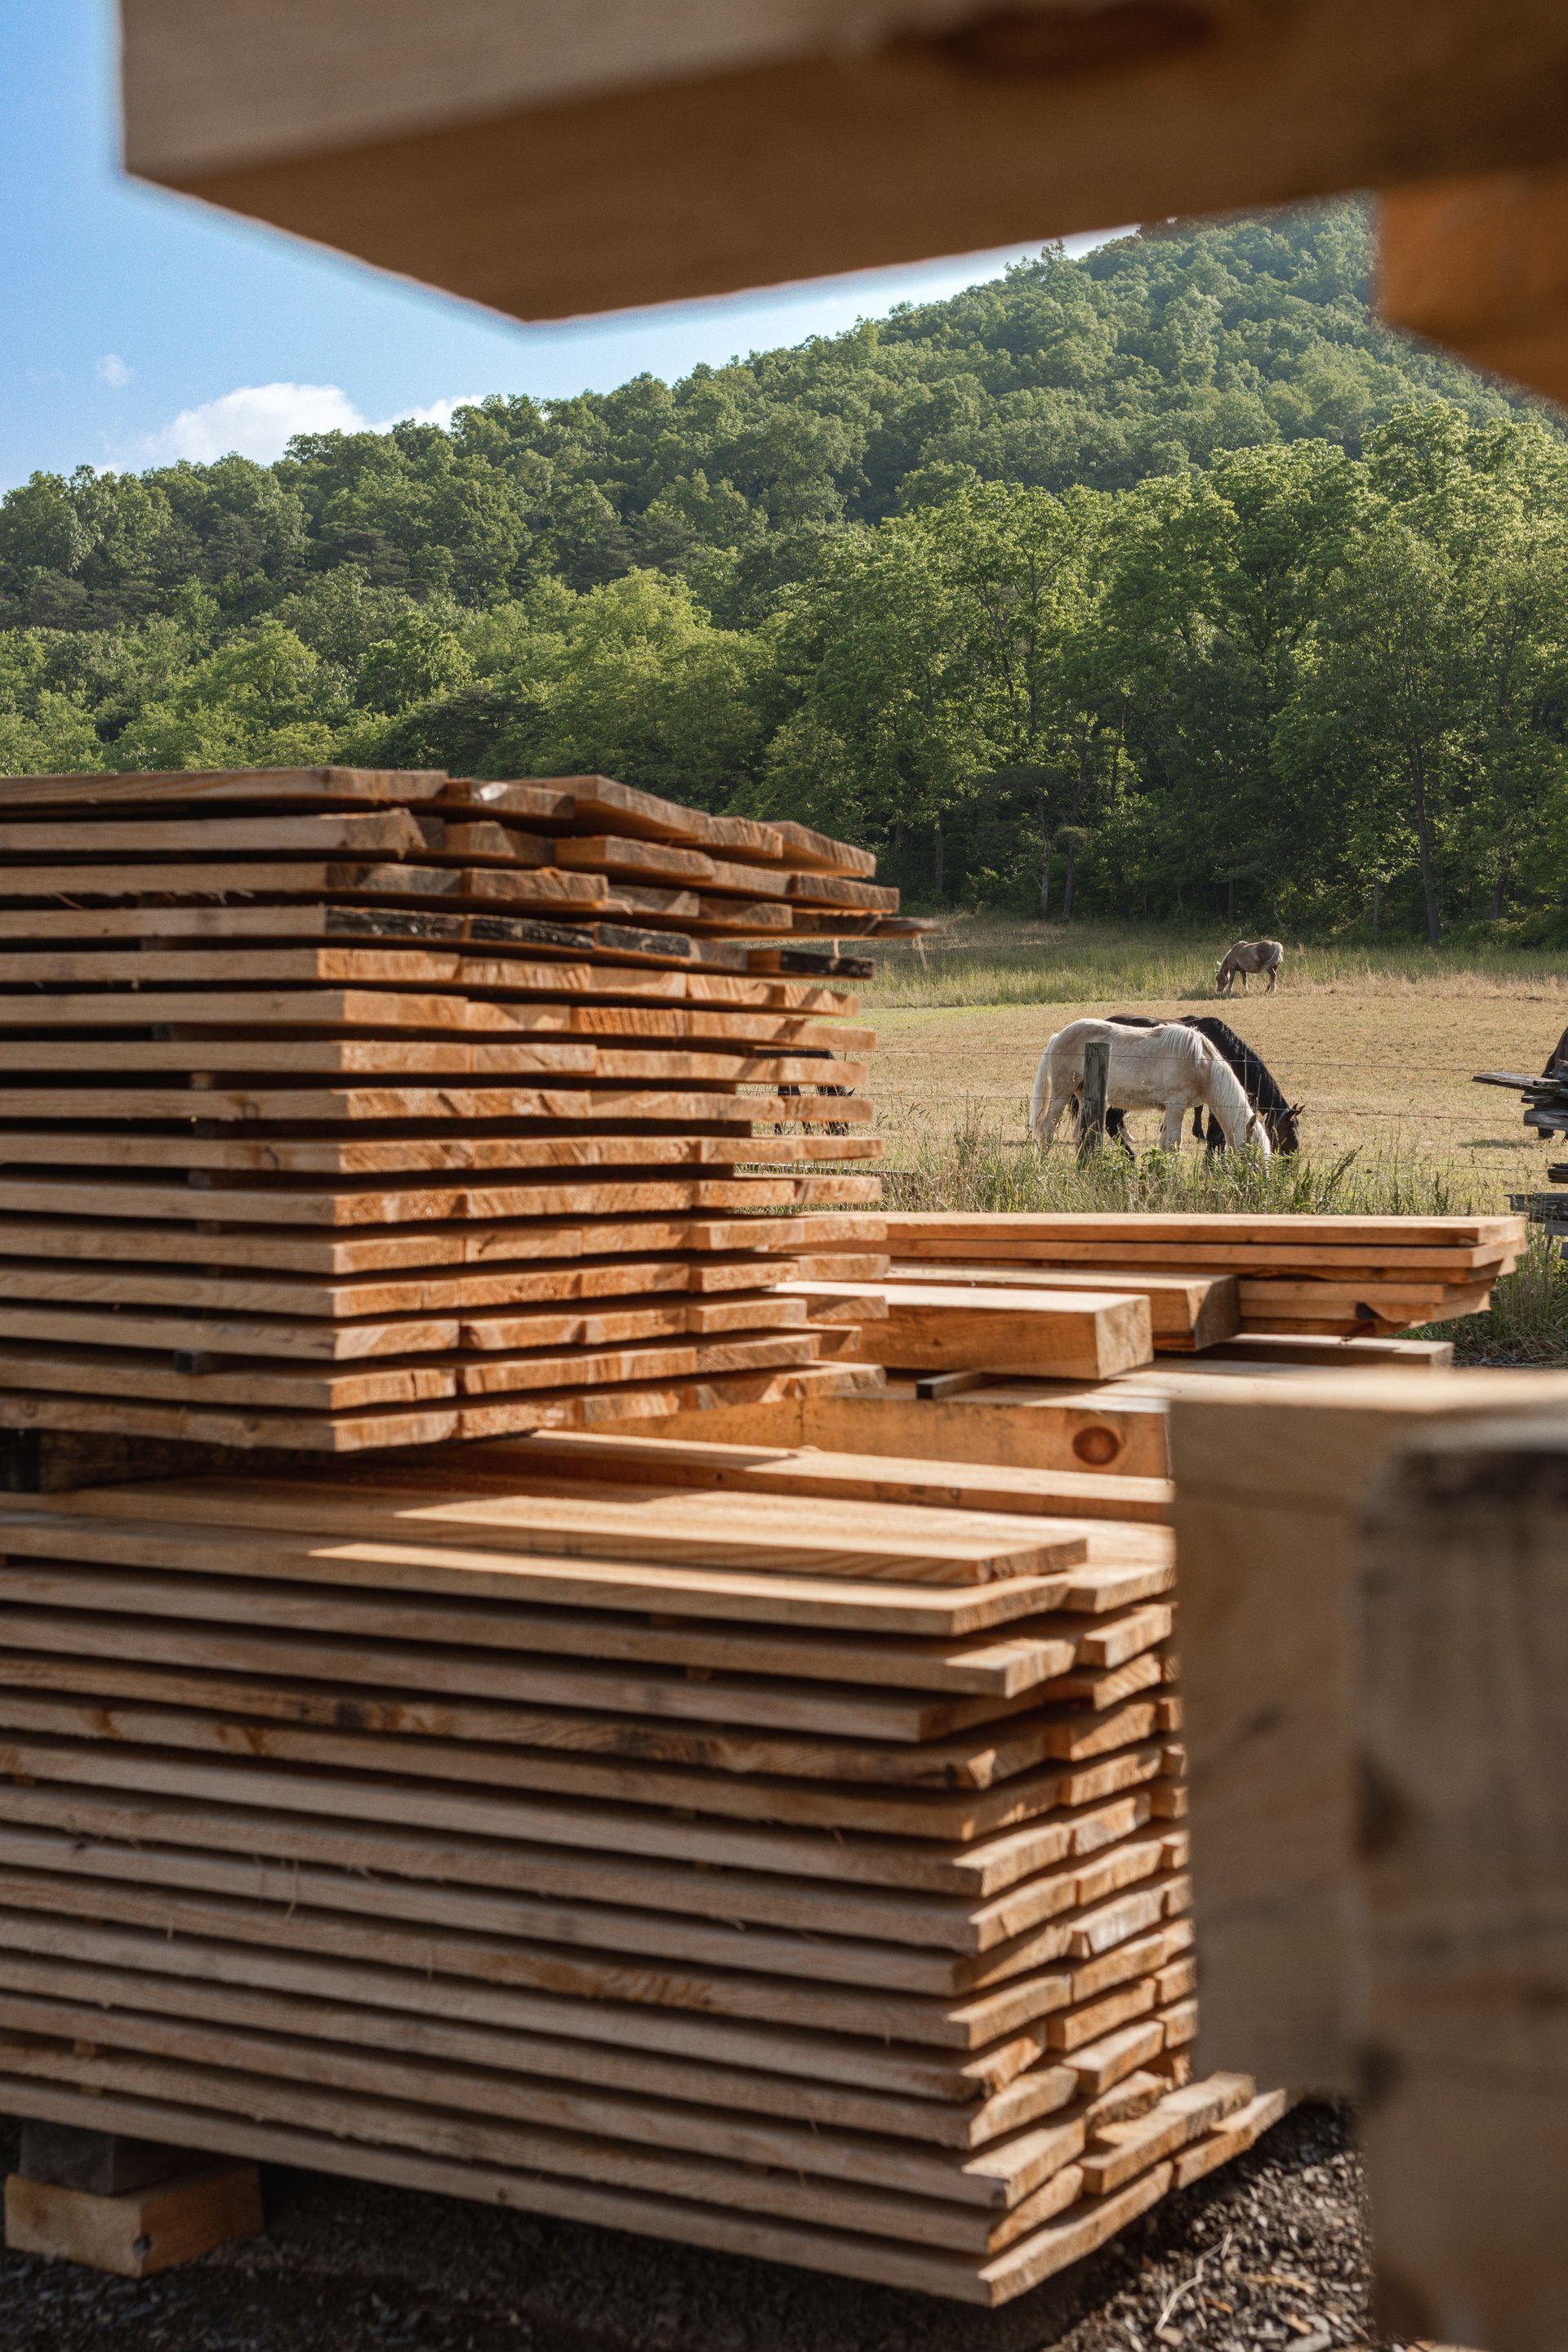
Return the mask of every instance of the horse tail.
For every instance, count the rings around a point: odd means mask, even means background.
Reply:
[[[1249,1140],[1256,1140],[1263,1156],[1271,1156],[1271,1148],[1261,1119],[1258,1117],[1243,1086],[1217,1049],[1206,1043],[1202,1070],[1205,1104],[1217,1116],[1231,1149],[1242,1150]]]
[[[1028,1133],[1031,1139],[1037,1139],[1050,1087],[1050,1061],[1053,1040],[1048,1043],[1039,1059],[1035,1078],[1031,1101]]]

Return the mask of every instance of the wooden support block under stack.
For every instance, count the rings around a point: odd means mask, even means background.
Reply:
[[[1189,2079],[1194,2015],[1169,1532],[1157,1523],[1049,1513],[1037,1488],[1004,1511],[876,1498],[845,1473],[758,1488],[650,1477],[647,1460],[552,1440],[336,1463],[311,1475],[171,1481],[11,1500],[1,1514],[0,2107],[10,2113],[468,2196],[994,2305],[1093,2249],[1171,2188],[1251,2142],[1283,2107],[1241,2074]]]
[[[1350,1649],[1352,1529],[1363,1493],[1384,1462],[1403,1444],[1442,1425],[1568,1405],[1568,1374],[1472,1370],[1431,1377],[1374,1370],[1350,1376],[1226,1381],[1176,1395],[1170,1407],[1175,1527],[1182,1591],[1197,1914],[1205,1967],[1201,2063],[1245,2066],[1300,2091],[1351,2094],[1362,2088],[1361,2038],[1352,2011],[1354,1863],[1359,1831]]]
[[[0,779],[0,1425],[328,1453],[492,1434],[624,1413],[782,1393],[812,1381],[843,1383],[785,1281],[809,1212],[874,1207],[880,1196],[856,998],[812,970],[809,950],[762,950],[788,971],[753,972],[750,940],[873,930],[897,908],[866,853],[797,826],[710,816],[595,776],[502,783],[335,770]]]
[[[219,2245],[260,2234],[265,2223],[256,2166],[201,2158],[185,2150],[107,2133],[36,2122],[23,2125],[17,2168],[5,2183],[5,2241],[8,2251],[69,2262],[138,2280],[199,2257]]]

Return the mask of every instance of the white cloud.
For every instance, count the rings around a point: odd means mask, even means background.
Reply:
[[[168,426],[142,440],[142,462],[209,462],[233,452],[266,464],[282,456],[289,438],[300,433],[386,431],[404,420],[448,427],[458,408],[477,403],[481,394],[444,398],[372,424],[339,385],[279,382],[264,385],[242,386],[199,405],[180,412]]]
[[[101,356],[97,362],[97,373],[101,381],[111,387],[121,388],[131,381],[132,371],[118,353],[110,352]]]
[[[210,462],[233,452],[266,463],[281,456],[289,438],[299,433],[363,430],[365,420],[339,386],[279,382],[260,386],[242,386],[199,405],[180,412],[167,427],[144,440],[144,456],[153,462]]]
[[[437,400],[425,406],[401,413],[374,425],[371,429],[379,432],[388,431],[395,424],[405,421],[449,428],[456,411],[466,406],[478,406],[484,396],[480,394]]]

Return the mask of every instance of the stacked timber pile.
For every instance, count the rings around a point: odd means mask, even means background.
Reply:
[[[1526,1106],[1522,1123],[1546,1139],[1568,1135],[1568,1054],[1564,1053],[1567,1038],[1554,1051],[1542,1076],[1502,1071],[1478,1074],[1473,1082],[1518,1092]],[[1568,1191],[1510,1195],[1510,1207],[1548,1229],[1552,1237],[1568,1244]],[[1568,1188],[1568,1161],[1548,1163],[1548,1180],[1553,1186]]]
[[[781,1376],[811,1379],[820,1351],[803,1304],[779,1288],[819,1209],[877,1202],[862,1029],[837,952],[792,943],[892,923],[898,895],[877,885],[868,855],[799,826],[710,816],[597,777],[478,784],[431,774],[320,771],[0,780],[0,1424],[331,1451],[505,1433],[584,1418],[614,1391],[622,1413],[766,1392]]]
[[[1195,2009],[1163,1491],[1124,1518],[1072,1513],[1081,1476],[941,1466],[942,1508],[898,1498],[931,1494],[934,1466],[726,1465],[720,1450],[641,1449],[568,1436],[498,1448],[425,1450],[293,1477],[163,1482],[10,1501],[2,1517],[0,2110],[176,2145],[436,2189],[992,2305],[1022,2292],[1255,2139],[1284,2105],[1238,2074],[1189,2079]]]
[[[886,1214],[888,1264],[880,1272],[834,1284],[831,1223],[813,1254],[810,1278],[788,1286],[824,1322],[863,1320],[848,1351],[902,1370],[962,1370],[1103,1381],[1140,1369],[1157,1354],[1193,1355],[1237,1339],[1373,1339],[1486,1309],[1496,1280],[1514,1268],[1525,1234],[1519,1216],[1438,1217],[1162,1213],[962,1213],[915,1212]]]

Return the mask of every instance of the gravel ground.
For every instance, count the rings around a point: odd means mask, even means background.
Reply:
[[[1205,2352],[1314,2352],[1371,2345],[1367,2246],[1360,2167],[1342,2116],[1329,2106],[1307,2105],[1291,2114],[1245,2158],[1162,2205],[1099,2254],[996,2315],[483,2207],[277,2170],[266,2175],[268,2235],[142,2284],[0,2253],[0,2352],[1151,2352],[1186,2345]],[[14,2136],[0,2128],[0,2162],[14,2157]]]

